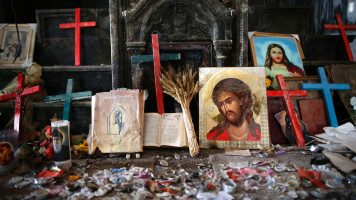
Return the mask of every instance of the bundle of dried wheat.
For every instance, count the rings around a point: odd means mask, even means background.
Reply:
[[[190,103],[194,95],[198,93],[202,86],[196,81],[197,71],[193,72],[193,71],[190,67],[184,71],[180,70],[176,71],[172,66],[168,66],[166,70],[162,70],[164,71],[160,80],[163,88],[163,92],[173,97],[181,106],[183,114],[186,130],[189,146],[190,155],[193,157],[197,156],[199,153],[199,147],[196,136],[189,107],[190,107]]]

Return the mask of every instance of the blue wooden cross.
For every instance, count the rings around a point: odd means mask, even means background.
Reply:
[[[338,125],[332,98],[330,90],[339,90],[337,91],[346,90],[350,90],[350,88],[349,84],[330,84],[328,83],[324,68],[322,67],[318,67],[318,72],[321,83],[302,83],[301,87],[305,90],[322,90],[324,100],[329,121],[332,127],[337,127]]]
[[[89,91],[74,93],[72,93],[73,85],[73,79],[68,79],[67,85],[66,94],[64,94],[49,96],[45,97],[44,101],[47,102],[53,102],[64,101],[63,115],[62,118],[64,120],[69,120],[69,116],[71,101],[73,99],[78,99],[82,98],[91,97],[93,92]]]
[[[141,55],[139,56],[131,56],[131,63],[136,63],[149,62],[153,62],[154,60],[154,59],[153,55]],[[179,60],[181,59],[181,55],[178,53],[176,54],[161,54],[160,56],[160,60],[162,61]]]

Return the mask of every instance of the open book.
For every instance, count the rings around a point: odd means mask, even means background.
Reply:
[[[92,153],[98,147],[102,153],[124,153],[143,152],[143,131],[144,97],[144,91],[136,89],[134,90],[116,90],[108,92],[96,93],[96,95],[92,97],[92,119],[91,130],[88,138],[88,142]]]
[[[152,146],[156,147],[165,146],[184,147],[188,147],[188,142],[186,134],[184,122],[182,113],[166,113],[162,114],[154,113],[144,113],[144,131],[143,140],[144,146]]]

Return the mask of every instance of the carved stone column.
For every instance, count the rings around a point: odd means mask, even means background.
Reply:
[[[235,42],[235,47],[234,45],[235,53],[235,59],[232,61],[234,66],[248,66],[248,15],[249,11],[248,6],[248,0],[234,0],[232,1],[233,5],[232,8],[236,10],[236,14],[237,16],[234,21],[234,25],[236,28],[236,32],[233,37],[233,39]]]
[[[214,47],[214,51],[215,49],[217,67],[228,67],[230,64],[229,60],[231,55],[232,45],[232,40],[215,40],[213,41]]]
[[[131,67],[132,83],[132,89],[142,89],[142,85],[143,71],[141,67],[140,68],[140,63],[131,63]],[[127,42],[127,50],[129,54],[130,58],[132,56],[137,56],[142,54],[145,50],[145,48],[146,42]]]
[[[119,85],[123,85],[118,82],[123,81],[119,78],[119,74],[123,73],[122,72],[122,66],[119,66],[119,42],[118,44],[119,39],[118,34],[119,34],[118,23],[118,0],[109,0],[109,4],[110,22],[110,31],[111,51],[111,61],[112,81],[112,89],[116,89]]]

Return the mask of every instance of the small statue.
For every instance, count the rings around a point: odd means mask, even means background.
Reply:
[[[25,74],[25,87],[31,87],[36,85],[40,85],[40,86],[44,84],[44,80],[40,78],[42,74],[42,67],[36,63],[34,62],[31,66],[26,69]],[[0,95],[7,94],[13,92],[15,92],[17,88],[17,81],[18,83],[17,76],[12,80],[12,81],[5,86],[6,87],[0,90]]]

